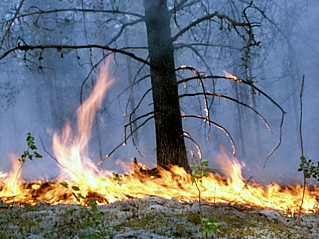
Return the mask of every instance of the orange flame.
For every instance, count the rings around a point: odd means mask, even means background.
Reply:
[[[242,80],[235,76],[231,74],[224,70],[223,69],[224,75],[225,73],[226,78],[231,79],[235,81],[242,82]]]
[[[1,192],[0,193],[0,197],[20,197],[18,196],[25,194],[23,193],[22,182],[23,184],[21,177],[20,179],[21,173],[22,162],[18,161],[16,156],[12,154],[11,153],[10,159],[11,157],[12,168],[10,173],[8,174],[1,172],[0,173],[1,182],[4,182],[0,184],[3,188]]]
[[[95,114],[102,103],[106,91],[114,80],[108,78],[107,66],[103,66],[101,70],[96,84],[91,95],[77,111],[77,131],[72,134],[70,123],[66,124],[60,137],[56,132],[53,138],[53,147],[54,153],[61,167],[61,173],[58,180],[74,185],[79,186],[81,195],[98,198],[99,204],[111,203],[118,200],[123,200],[131,198],[143,198],[149,196],[157,196],[169,199],[174,198],[181,201],[198,201],[198,193],[197,188],[192,182],[191,176],[182,168],[173,165],[169,171],[159,168],[158,176],[151,176],[145,166],[125,163],[126,170],[131,170],[131,174],[125,175],[119,175],[115,181],[110,171],[100,170],[88,156],[88,145]],[[265,186],[245,180],[242,175],[242,167],[235,157],[229,157],[223,148],[217,160],[225,177],[210,173],[198,184],[201,194],[201,199],[210,202],[219,203],[223,202],[275,209],[283,211],[291,215],[298,212],[301,201],[303,189],[301,186],[290,186],[283,188],[277,184],[272,184]],[[14,163],[12,171],[8,174],[0,172],[0,199],[6,202],[25,202],[33,205],[42,200],[49,204],[56,204],[60,203],[69,204],[77,203],[70,190],[61,186],[59,182],[35,183],[31,184],[23,183],[19,180],[21,172],[19,164]],[[318,212],[318,203],[317,196],[319,192],[319,187],[306,188],[303,206],[303,212],[308,213]]]
[[[108,69],[109,61],[107,64],[102,67],[99,74],[98,80],[90,96],[77,111],[77,132],[73,135],[69,121],[64,128],[60,137],[56,132],[53,137],[53,151],[59,163],[65,167],[61,168],[62,172],[60,176],[60,180],[70,179],[82,185],[86,185],[87,184],[96,188],[96,182],[95,178],[102,176],[97,167],[88,156],[88,151],[87,146],[89,141],[95,115],[97,111],[100,107],[103,101],[106,90],[109,88],[113,81],[114,80],[108,78]]]

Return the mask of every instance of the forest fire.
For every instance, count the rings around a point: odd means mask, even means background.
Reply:
[[[219,156],[218,161],[225,176],[210,174],[202,178],[202,182],[198,183],[198,188],[192,182],[192,176],[182,168],[172,166],[170,172],[160,168],[157,175],[150,175],[144,165],[131,164],[131,173],[124,175],[120,175],[98,168],[94,162],[88,157],[88,144],[95,114],[101,105],[105,93],[113,80],[108,78],[107,66],[101,68],[98,81],[91,95],[77,111],[78,121],[78,130],[73,134],[69,122],[64,128],[61,136],[54,134],[53,141],[53,149],[55,157],[61,169],[61,173],[56,182],[46,182],[26,183],[21,179],[22,163],[14,159],[11,173],[0,173],[0,199],[4,202],[9,203],[14,202],[20,204],[26,203],[34,205],[41,201],[50,204],[73,204],[80,200],[85,200],[89,198],[96,198],[99,204],[106,204],[121,200],[151,196],[157,196],[169,199],[174,198],[181,201],[198,201],[199,188],[201,194],[200,198],[209,202],[218,203],[224,202],[280,210],[290,215],[299,212],[303,191],[302,186],[291,186],[283,188],[277,184],[273,184],[265,186],[245,180],[242,175],[240,163],[233,157],[228,156],[226,152],[222,152]],[[318,203],[319,187],[306,188],[302,212],[307,213],[318,212]]]

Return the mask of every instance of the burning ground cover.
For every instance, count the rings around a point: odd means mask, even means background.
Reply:
[[[95,114],[101,105],[105,93],[113,80],[108,77],[107,66],[101,69],[98,80],[90,96],[77,111],[77,130],[73,133],[70,123],[66,124],[61,135],[55,133],[53,139],[53,158],[60,167],[61,172],[54,182],[24,182],[21,176],[24,163],[33,156],[40,157],[33,144],[34,138],[28,135],[28,150],[24,152],[21,162],[13,158],[11,173],[0,172],[0,198],[2,202],[0,235],[4,238],[38,238],[71,238],[83,237],[92,233],[104,233],[102,238],[112,235],[118,238],[163,238],[168,237],[197,238],[202,236],[202,230],[205,225],[210,227],[209,234],[224,238],[318,238],[318,187],[306,187],[303,201],[303,186],[282,187],[278,184],[262,185],[245,179],[242,175],[242,166],[235,157],[230,156],[222,149],[217,161],[220,165],[223,176],[210,173],[200,176],[199,180],[194,182],[194,176],[186,172],[183,168],[172,166],[169,171],[159,168],[155,172],[136,162],[126,163],[127,174],[122,175],[99,168],[88,156],[88,145]],[[299,212],[303,214],[298,219],[294,218]],[[79,203],[83,206],[73,206]]]

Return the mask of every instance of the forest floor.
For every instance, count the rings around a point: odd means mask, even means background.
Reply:
[[[15,206],[9,207],[3,202],[0,206],[0,238],[25,238],[29,239],[58,238],[84,238],[89,235],[102,232],[105,237],[92,236],[88,238],[152,238],[156,239],[175,238],[205,238],[202,233],[203,228],[198,213],[199,206],[198,202],[193,203],[174,200],[169,200],[157,197],[150,197],[143,199],[134,199],[116,202],[108,205],[98,206],[98,212],[93,212],[77,205],[46,205],[43,201],[34,206]],[[218,228],[212,233],[207,234],[207,238],[300,238],[319,239],[319,214],[305,214],[298,216],[290,217],[280,212],[272,210],[227,204],[216,204],[201,202],[202,217],[208,218],[212,222],[218,223]],[[89,212],[93,213],[94,218],[89,216]]]

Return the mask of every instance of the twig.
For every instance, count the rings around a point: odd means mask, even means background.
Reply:
[[[42,146],[44,151],[57,163],[60,167],[65,169],[69,171],[73,174],[79,179],[81,178],[75,173],[75,172],[61,164],[49,151],[45,148],[42,138],[39,136],[41,143]]]
[[[202,151],[198,143],[192,138],[188,132],[184,131],[183,130],[184,135],[183,133],[183,137],[188,139],[194,143],[198,151],[199,158],[202,159]]]
[[[118,53],[129,56],[132,58],[145,64],[156,68],[157,67],[151,65],[151,63],[139,57],[132,53],[125,51],[122,49],[112,48],[106,45],[91,44],[85,45],[34,45],[26,45],[28,44],[20,45],[18,43],[18,46],[12,48],[3,53],[0,57],[0,61],[8,55],[18,50],[24,51],[40,49],[42,50],[45,49],[55,49],[59,50],[66,49],[90,49],[95,48],[110,51],[114,53]]]
[[[126,136],[124,140],[118,145],[108,154],[101,160],[97,163],[97,167],[98,166],[101,164],[108,158],[119,148],[124,145],[127,140],[131,135],[130,133],[128,136]],[[139,129],[139,128],[143,126],[150,120],[154,118],[154,116],[150,116],[152,117],[147,118],[143,123],[134,129],[133,133]]]
[[[16,15],[12,18],[8,20],[4,20],[0,22],[0,24],[1,24],[13,21],[16,19],[22,18],[34,15],[38,15],[54,13],[63,12],[78,12],[97,13],[101,13],[118,14],[129,15],[142,19],[144,19],[144,16],[136,13],[124,11],[114,10],[93,9],[88,9],[72,8],[60,9],[46,10],[42,10],[38,8],[37,7],[38,11],[31,12],[25,13],[27,14]]]
[[[228,96],[223,95],[218,93],[212,93],[208,92],[207,95],[215,96],[229,100],[241,105],[250,109],[257,115],[261,118],[269,131],[272,132],[271,128],[266,119],[255,109],[249,105],[246,104],[242,102]],[[180,98],[185,97],[200,95],[202,94],[201,92],[199,93],[187,94],[179,95]]]
[[[301,153],[301,157],[304,158],[303,137],[302,134],[302,124],[303,110],[302,112],[303,106],[303,100],[302,102],[304,86],[305,75],[303,75],[301,86],[300,95],[300,116],[299,127],[300,143]],[[306,185],[306,176],[304,170],[303,173],[303,191],[301,203],[299,212],[299,216],[301,213],[304,200]]]
[[[230,134],[225,128],[218,124],[212,121],[209,122],[214,125],[217,128],[221,130],[226,134],[230,141],[232,146],[233,152],[233,156],[235,156],[236,152],[236,148],[234,142],[234,141]],[[183,115],[182,118],[192,118],[203,119],[204,121],[208,120],[204,117],[199,115]]]
[[[260,94],[264,96],[266,98],[280,110],[282,115],[280,124],[279,129],[279,137],[278,142],[276,145],[270,152],[265,159],[264,166],[262,167],[265,167],[270,157],[278,148],[281,144],[282,138],[282,131],[284,119],[285,112],[281,106],[267,94],[263,91],[251,83],[251,82],[240,79],[236,77],[228,77],[224,76],[214,75],[208,76],[210,75],[204,75],[206,76],[201,76],[202,79],[213,79],[230,80],[235,81],[239,83],[242,83],[252,88]],[[190,81],[191,80],[197,79],[197,77],[191,77],[178,81],[178,84]]]
[[[124,137],[126,140],[126,129],[129,125],[130,127],[130,132],[132,133],[130,133],[132,140],[134,146],[136,150],[140,155],[141,157],[145,157],[143,155],[138,148],[135,142],[133,128],[132,129],[132,124],[133,124],[137,121],[150,115],[154,114],[154,111],[150,112],[149,112],[143,115],[136,118],[132,121],[131,121],[127,124],[124,126]],[[126,145],[126,141],[124,141],[125,146]]]
[[[13,18],[7,21],[6,23],[9,23],[9,25],[4,34],[0,44],[0,48],[2,48],[2,46],[6,38],[6,37],[9,33],[12,25],[18,14],[19,14],[25,0],[21,0],[17,9]]]
[[[210,121],[211,123],[210,116],[210,112],[208,106],[208,102],[206,94],[207,94],[207,91],[205,87],[201,76],[198,70],[195,68],[191,66],[187,66],[183,65],[177,68],[176,67],[176,71],[181,70],[190,70],[194,72],[197,76],[197,80],[198,79],[200,84],[202,88],[202,94],[204,98],[205,111],[206,119],[207,123],[208,121],[209,128],[208,133],[209,133],[211,128]],[[209,138],[208,139],[209,141]]]

